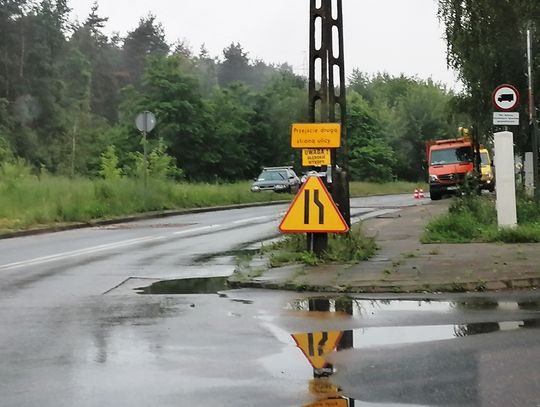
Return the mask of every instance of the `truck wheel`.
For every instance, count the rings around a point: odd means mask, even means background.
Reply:
[[[432,201],[440,200],[442,198],[442,194],[438,192],[430,192],[430,197]]]

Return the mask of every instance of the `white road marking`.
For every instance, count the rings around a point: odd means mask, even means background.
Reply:
[[[167,236],[150,236],[122,241],[85,248],[36,258],[27,260],[0,265],[0,271],[11,270],[29,266],[43,264],[70,258],[110,250],[117,248],[125,247],[149,241],[165,239]],[[173,232],[174,235],[180,235],[223,228],[224,230],[227,226],[227,224],[215,224]],[[261,216],[259,217],[249,218],[231,222],[228,225],[247,223],[262,219],[271,218],[268,216]],[[278,214],[281,215],[286,212]]]
[[[0,266],[0,271],[16,269],[28,266],[42,264],[65,259],[79,256],[89,254],[110,250],[117,248],[129,246],[154,240],[164,239],[166,236],[157,236],[153,237],[144,237],[95,246],[56,254],[22,261],[1,265]]]
[[[174,232],[172,233],[175,235],[185,234],[190,233],[196,232],[213,229],[214,229],[221,226],[219,225],[208,225],[210,226],[206,226],[197,228],[190,229]]]
[[[270,217],[268,216],[260,216],[258,217],[249,218],[238,220],[233,222],[233,224],[240,224],[252,222],[258,220],[267,219]]]

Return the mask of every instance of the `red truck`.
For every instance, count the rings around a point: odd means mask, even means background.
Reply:
[[[455,193],[458,189],[465,181],[468,175],[474,171],[474,153],[472,140],[468,137],[462,137],[453,139],[431,141],[427,143],[427,150],[430,196],[432,200],[439,200],[444,194]]]

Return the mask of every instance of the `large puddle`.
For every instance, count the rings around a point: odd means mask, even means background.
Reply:
[[[316,298],[297,300],[290,303],[287,308],[296,316],[320,320],[327,320],[329,325],[335,324],[340,321],[362,322],[365,327],[349,329],[350,343],[354,343],[354,348],[366,348],[413,343],[429,342],[500,331],[506,331],[525,328],[540,328],[540,303],[531,301],[516,302],[510,301],[495,301],[479,298],[460,301],[436,301],[380,300],[360,300],[344,297],[338,299]],[[463,323],[445,323],[445,321],[458,321],[463,319]],[[520,317],[516,319],[516,313],[520,313]]]
[[[215,294],[223,290],[227,289],[227,277],[212,277],[208,278],[193,278],[161,281],[151,284],[150,286],[138,288],[134,290],[139,294],[165,295],[184,294]]]
[[[306,325],[308,331],[291,333],[291,337],[313,369],[313,379],[309,383],[309,392],[316,401],[306,406],[376,406],[477,405],[467,403],[475,398],[476,386],[470,376],[478,369],[478,362],[470,348],[463,354],[444,341],[504,331],[513,331],[540,327],[540,302],[528,301],[497,301],[487,298],[470,298],[453,301],[367,300],[343,297],[339,298],[310,298],[293,301],[288,304],[288,314],[302,321],[309,319],[313,322]],[[418,384],[416,389],[408,388],[407,380]],[[396,381],[395,390],[389,383]],[[446,376],[453,369],[457,371]]]
[[[492,341],[500,333],[540,328],[540,301],[520,300],[496,300],[491,297],[456,297],[454,301],[393,299],[366,299],[343,296],[339,297],[326,296],[300,298],[289,302],[268,321],[282,321],[271,331],[285,344],[281,352],[264,358],[263,365],[273,371],[278,365],[280,374],[291,366],[301,366],[309,372],[308,392],[313,402],[302,407],[412,406],[443,405],[477,405],[478,368],[484,361],[477,352],[477,340],[463,338],[487,335],[479,341]],[[229,301],[241,302],[249,307],[260,306],[258,296],[251,294],[249,301],[236,291],[227,291],[227,277],[213,277],[161,281],[137,290],[141,294],[218,294]],[[415,384],[416,388],[408,388],[408,380]],[[388,384],[396,380],[394,388]]]

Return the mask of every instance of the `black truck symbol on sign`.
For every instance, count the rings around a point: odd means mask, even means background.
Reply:
[[[506,93],[508,94],[503,94],[499,95],[498,100],[498,102],[513,102],[514,100],[514,94],[510,93]]]

